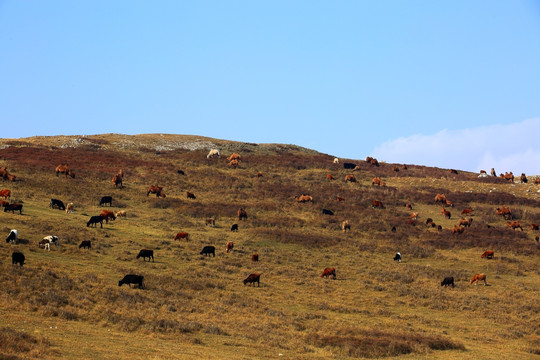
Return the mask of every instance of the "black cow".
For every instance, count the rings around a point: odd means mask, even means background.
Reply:
[[[352,163],[344,163],[343,165],[344,169],[354,169],[356,166],[356,164]]]
[[[22,214],[22,209],[23,205],[21,204],[6,204],[4,208],[4,212],[11,211],[12,211],[13,214],[15,211],[19,211],[21,216]]]
[[[49,207],[54,209],[55,207],[59,209],[60,210],[65,210],[65,206],[63,202],[62,201],[57,199],[52,199],[52,197],[49,206]]]
[[[395,226],[393,226],[391,230],[392,232],[396,232],[397,231],[397,227]]]
[[[124,284],[128,284],[131,289],[131,284],[138,284],[140,289],[144,288],[143,279],[144,281],[144,276],[131,274],[124,276],[124,278],[123,279],[119,281],[119,286],[122,286]]]
[[[325,215],[334,215],[333,211],[325,209],[322,209],[322,214]]]
[[[91,241],[89,240],[83,240],[79,246],[79,250],[80,248],[84,248],[91,249]]]
[[[9,234],[7,238],[6,239],[6,243],[8,243],[12,241],[15,245],[16,244],[18,236],[18,231],[14,229],[12,229]]]
[[[215,247],[213,246],[205,246],[200,253],[201,255],[210,256],[208,255],[213,254],[213,257],[215,257]]]
[[[401,253],[399,252],[397,252],[393,260],[396,261],[401,262],[402,258]]]
[[[448,285],[452,285],[453,288],[454,286],[454,277],[445,277],[441,283],[441,286],[443,286],[447,287]]]
[[[237,233],[239,229],[238,228],[238,224],[233,224],[231,227],[231,231],[236,231]]]
[[[149,262],[151,257],[153,263],[154,261],[154,254],[153,250],[143,249],[142,249],[137,256],[137,259],[141,257],[143,258],[143,261],[146,261],[146,257],[150,259],[148,260]]]
[[[112,208],[112,197],[110,196],[103,196],[100,201],[99,206],[101,206],[108,203]]]
[[[25,257],[23,253],[19,252],[13,252],[12,255],[12,264],[16,264],[19,263],[21,267],[22,267],[25,261]]]
[[[184,171],[182,170],[177,170],[177,173],[181,175],[185,175]]]
[[[98,215],[99,216],[92,216],[88,222],[87,223],[87,227],[88,227],[93,224],[95,228],[97,225],[97,223],[99,223],[101,224],[101,228],[103,228],[103,219],[102,217]]]

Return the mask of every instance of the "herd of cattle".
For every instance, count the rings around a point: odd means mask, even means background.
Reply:
[[[96,227],[98,223],[103,229],[103,221],[115,220],[120,216],[126,217],[126,210],[121,210],[116,213],[109,210],[103,210],[99,215],[91,216],[86,225]],[[11,191],[7,189],[2,189],[0,195],[4,200],[0,200],[5,212],[9,211],[22,213],[23,204],[6,202],[11,196]],[[129,274],[119,281],[119,286],[135,284],[140,288],[144,288],[144,279],[142,275]],[[442,207],[441,212],[445,218],[450,219],[452,214],[446,208],[455,206],[446,198],[445,194],[437,194],[434,200],[435,204],[441,203]],[[63,210],[69,213],[74,211],[74,203],[64,204],[60,199],[50,199],[49,208]],[[49,251],[52,244],[58,249],[59,238],[50,234],[39,241],[38,246]],[[473,219],[461,217],[458,222],[452,229],[452,234],[461,234],[466,227],[470,227]],[[67,177],[75,178],[75,174],[65,163],[56,167],[55,171],[56,175],[63,174]],[[141,249],[136,258],[154,262],[154,251],[150,249]],[[152,185],[147,189],[147,196],[151,193],[160,198],[166,197],[162,186]],[[22,267],[25,262],[25,257],[23,253],[15,250],[12,254],[12,264],[18,264]],[[243,281],[244,285],[257,283],[260,287],[260,273],[252,273]],[[112,179],[113,186],[123,188],[124,172],[120,170]],[[239,154],[234,153],[227,158],[228,166],[237,168],[241,159]],[[507,207],[496,208],[496,214],[503,216],[508,220],[512,219],[511,209]],[[204,246],[199,255],[215,257],[216,250],[214,246]],[[321,277],[337,279],[336,268],[325,268]],[[1,167],[0,175],[4,180],[15,181],[16,177],[8,172],[6,167]],[[307,193],[293,198],[299,203],[313,202],[313,197]],[[6,239],[7,243],[17,243],[18,233],[17,229],[12,229]],[[481,280],[487,285],[486,274],[475,274],[469,282],[477,284]],[[102,196],[98,206],[108,205],[112,207],[113,200],[112,196]],[[238,221],[247,220],[248,216],[245,209],[240,208],[237,213]],[[450,276],[443,279],[441,286],[455,286],[454,278]],[[185,232],[179,232],[174,236],[174,240],[189,240],[189,234]],[[361,169],[356,163],[343,163],[343,168],[356,171]],[[386,208],[380,200],[371,200],[373,209],[382,209]],[[386,186],[379,176],[372,179],[372,185],[380,187]],[[489,250],[482,253],[481,258],[494,259],[494,250]],[[90,250],[92,245],[90,240],[84,240],[78,247]],[[220,153],[218,149],[213,149],[208,153],[207,158],[220,157]],[[375,158],[367,157],[366,162],[372,166],[379,167],[379,163]],[[357,178],[352,174],[346,174],[345,182],[357,183]],[[344,220],[341,227],[344,232],[351,229],[350,220]],[[506,222],[514,230],[518,228],[523,229],[519,221]],[[442,227],[434,223],[432,219],[428,217],[426,224],[441,231]],[[417,212],[412,212],[408,223],[416,226]],[[472,208],[466,208],[461,212],[461,216],[472,215]],[[231,252],[234,247],[233,241],[229,241],[226,246],[226,252]],[[215,226],[215,218],[206,218],[206,225]],[[322,209],[321,214],[330,216],[334,215],[333,211],[326,209]],[[402,262],[402,254],[398,251],[394,257],[394,261]],[[505,173],[502,177],[513,181],[513,173]],[[195,200],[196,196],[190,192],[186,192],[186,198]],[[258,254],[252,254],[251,261],[259,261]],[[238,224],[231,225],[231,231],[238,231]],[[540,226],[531,223],[532,230],[538,230]],[[527,178],[523,173],[520,181],[527,183]],[[327,180],[335,180],[332,174],[327,174]],[[413,210],[411,204],[406,204],[407,209]],[[402,165],[401,170],[407,170],[407,165]],[[339,165],[339,159],[335,158],[334,163]],[[494,169],[491,169],[491,175],[496,176]],[[185,175],[184,171],[178,170],[179,174]],[[394,171],[399,171],[400,167],[394,167]],[[258,172],[256,177],[261,177],[262,173]],[[396,232],[396,225],[391,230]],[[452,173],[457,174],[456,170],[451,170]],[[337,201],[344,200],[338,196]],[[482,170],[481,175],[487,173]]]

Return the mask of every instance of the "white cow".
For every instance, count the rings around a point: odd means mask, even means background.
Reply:
[[[56,250],[58,250],[58,237],[56,236],[45,236],[39,243],[39,247],[42,247],[47,250],[50,251],[51,244],[53,244],[56,246]]]
[[[339,159],[338,158],[334,158],[333,163],[335,164],[339,164]]]
[[[210,158],[216,156],[220,157],[220,153],[218,149],[211,149],[208,154],[207,157],[208,158]]]
[[[17,243],[18,235],[18,231],[14,229],[12,229],[9,234],[7,238],[6,239],[6,243],[13,242],[15,244]]]

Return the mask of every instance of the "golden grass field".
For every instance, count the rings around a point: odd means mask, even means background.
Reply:
[[[23,214],[0,211],[0,359],[349,359],[366,358],[407,359],[540,359],[539,244],[530,223],[540,223],[540,185],[507,182],[498,178],[477,178],[477,174],[411,165],[394,173],[394,163],[372,167],[363,160],[340,159],[358,164],[357,183],[345,183],[344,176],[353,172],[333,163],[333,157],[291,145],[241,143],[200,137],[152,134],[133,136],[111,134],[80,137],[39,137],[20,139],[0,139],[0,162],[18,181],[0,181],[0,188],[12,190],[11,202],[23,202]],[[97,228],[85,227],[89,218],[107,208],[98,206],[101,196],[113,196],[112,210],[126,210],[128,215]],[[449,232],[465,207],[473,208],[473,224],[457,236]],[[508,206],[525,231],[510,229],[494,208]],[[127,273],[144,275],[146,289],[118,285],[118,281]],[[433,197],[443,192],[454,205],[451,219],[445,219]],[[36,244],[46,235],[58,235],[60,249],[42,250]],[[76,204],[72,214],[48,207],[51,197]],[[76,174],[75,179],[55,175],[55,166],[67,163]],[[10,264],[12,251],[22,251],[27,259],[24,267]],[[166,199],[146,195],[146,189],[151,185],[163,186]],[[262,273],[260,287],[242,284],[249,273]],[[487,274],[488,286],[468,284],[471,277],[478,272]],[[241,154],[240,168],[228,168],[226,157],[235,152]],[[125,174],[123,188],[114,188],[110,180],[121,168]],[[155,263],[135,258],[143,248],[154,250]],[[20,241],[16,246],[3,241],[11,229],[18,229]],[[337,280],[319,277],[325,267],[336,267]],[[412,211],[403,206],[410,202],[419,216],[415,227],[407,222]],[[205,245],[216,246],[216,258],[198,254]],[[309,193],[314,203],[296,203],[294,196]],[[445,276],[454,276],[456,288],[439,286]],[[209,148],[220,148],[221,158],[206,159]],[[493,261],[479,258],[486,249],[496,251]],[[172,239],[180,230],[190,233],[189,241]],[[441,232],[424,224],[427,217],[443,227]],[[239,222],[235,214],[243,206],[249,218]],[[81,240],[92,240],[92,250],[78,249]],[[380,176],[387,186],[371,186],[373,176]],[[387,209],[372,209],[371,200],[381,200]],[[351,232],[341,231],[342,220],[350,220]],[[205,226],[206,217],[216,217],[216,227]],[[234,252],[225,253],[226,242],[234,241]],[[401,263],[392,261],[397,250],[404,256]],[[321,208],[333,210],[335,216],[321,215]],[[239,223],[239,233],[229,231],[233,223]],[[196,200],[186,198],[186,190],[196,194]],[[253,253],[259,253],[259,262],[250,261]],[[325,179],[329,172],[336,180]]]

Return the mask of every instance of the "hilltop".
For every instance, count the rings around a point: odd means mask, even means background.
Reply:
[[[2,181],[0,188],[11,190],[10,202],[23,203],[23,213],[0,212],[0,232],[7,236],[11,229],[19,230],[19,244],[0,243],[0,323],[0,358],[90,358],[319,359],[385,358],[392,359],[528,359],[540,355],[539,244],[531,225],[540,223],[540,185],[507,181],[498,177],[479,177],[475,173],[407,164],[370,165],[362,159],[340,159],[339,165],[333,162],[334,157],[294,145],[245,143],[196,136],[161,134],[130,135],[106,134],[87,136],[64,136],[0,139],[0,166],[17,176],[17,182]],[[128,214],[95,229],[85,223],[104,209],[125,210]],[[460,234],[450,232],[464,208],[472,208],[472,224]],[[118,281],[126,274],[144,275],[145,289],[118,287]],[[495,209],[504,206],[512,209],[512,221],[520,221],[524,231],[511,229]],[[442,192],[452,203],[450,220],[444,217],[434,198]],[[59,236],[59,248],[46,251],[36,245],[46,235]],[[51,198],[74,204],[75,210],[72,214],[48,207]],[[55,166],[68,163],[76,178],[55,175]],[[489,287],[468,284],[475,273],[486,273]],[[259,287],[242,284],[249,273],[262,273]],[[25,266],[11,265],[11,252],[20,251],[26,256]],[[154,249],[155,262],[135,258],[140,249]],[[146,196],[149,185],[161,185],[166,197]],[[110,180],[122,168],[124,187],[115,188]],[[326,267],[336,268],[337,280],[320,278]],[[198,253],[206,246],[216,246],[216,257],[205,257]],[[240,154],[239,168],[228,166],[227,155]],[[440,287],[442,279],[454,276],[456,288]],[[112,208],[99,206],[101,196],[113,196]],[[298,203],[293,197],[309,193],[314,202]],[[220,149],[222,157],[206,159],[211,148]],[[485,250],[495,250],[494,260],[479,258]],[[82,240],[92,240],[92,250],[78,249]],[[189,241],[172,239],[180,231],[189,233]],[[237,220],[238,208],[247,210],[248,220]],[[343,162],[356,163],[358,170],[343,169]],[[372,200],[382,201],[385,209],[372,209]],[[372,178],[380,177],[386,186],[372,186]],[[401,264],[392,260],[398,250],[404,256]],[[228,241],[234,241],[234,252],[224,252]],[[346,233],[340,227],[345,219],[352,225]],[[442,227],[440,231],[425,222],[429,218]],[[347,174],[355,175],[357,183],[345,182]],[[216,227],[205,225],[209,217],[215,218]],[[251,262],[251,254],[258,253],[260,262]],[[335,215],[322,215],[321,209],[331,210]],[[417,220],[411,220],[411,212],[418,212]],[[235,222],[240,231],[229,231]],[[187,190],[197,198],[187,199]]]

